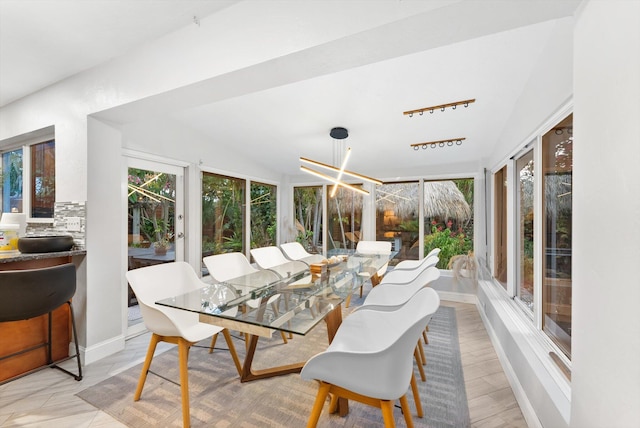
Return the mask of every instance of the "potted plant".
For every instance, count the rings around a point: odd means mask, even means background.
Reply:
[[[472,278],[476,278],[477,268],[477,261],[474,255],[473,251],[469,251],[468,254],[455,255],[451,257],[448,263],[448,269],[452,270],[455,278],[465,277]]]
[[[155,254],[160,255],[166,255],[168,249],[170,248],[171,244],[171,235],[167,233],[168,234],[165,234],[159,239],[153,243],[154,250]]]

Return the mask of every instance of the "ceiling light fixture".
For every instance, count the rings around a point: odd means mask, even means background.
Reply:
[[[337,191],[338,186],[342,186],[363,194],[369,194],[369,192],[341,181],[344,174],[345,175],[359,179],[376,184],[383,184],[380,180],[359,174],[345,169],[351,152],[351,148],[347,148],[346,153],[341,163],[340,168],[304,157],[300,157],[300,161],[306,163],[333,171],[338,173],[337,177],[335,178],[323,173],[314,170],[304,166],[299,167],[301,170],[308,173],[335,183],[329,197],[334,197]],[[333,127],[330,132],[330,136],[335,140],[345,140],[348,136],[348,130],[342,127]],[[334,148],[334,159],[336,153]]]
[[[425,111],[429,111],[430,114],[437,110],[444,112],[446,108],[451,107],[452,111],[456,109],[458,105],[463,105],[465,108],[469,106],[469,104],[474,103],[477,99],[470,99],[466,100],[458,101],[455,102],[432,106],[403,112],[403,115],[408,115],[409,117],[413,117],[413,115],[417,113],[422,116]]]
[[[432,141],[430,142],[416,143],[409,145],[417,151],[421,147],[426,150],[428,146],[432,148],[440,147],[444,147],[446,143],[446,145],[450,147],[454,145],[454,143],[457,145],[461,145],[463,140],[466,140],[465,137],[458,138],[443,140]]]

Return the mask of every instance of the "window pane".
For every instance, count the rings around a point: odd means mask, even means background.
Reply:
[[[494,246],[494,270],[493,275],[502,285],[506,290],[507,284],[507,177],[506,166],[494,174]]]
[[[518,198],[517,205],[517,218],[519,219],[518,232],[518,281],[517,296],[527,307],[533,311],[534,304],[533,300],[534,284],[534,180],[534,172],[533,149],[516,161],[517,181],[517,194]]]
[[[276,215],[277,205],[277,186],[271,185],[251,182],[251,213],[250,217],[251,225],[251,238],[250,242],[251,248],[256,248],[268,246],[272,246],[276,244],[277,221]]]
[[[246,184],[245,180],[209,173],[203,172],[202,183],[202,256],[230,252],[240,252],[245,253],[244,241],[245,231],[245,192]]]
[[[543,318],[543,329],[567,355],[571,356],[571,330],[572,286],[571,255],[572,251],[572,146],[573,142],[572,129],[572,115],[561,122],[542,137],[542,165],[544,173],[543,186],[543,226],[544,230],[543,249]]]
[[[23,212],[23,207],[22,203],[23,195],[23,156],[22,149],[19,149],[8,152],[2,154],[2,212]]]
[[[348,249],[355,249],[357,243],[360,237],[362,218],[363,195],[348,189],[339,186],[336,195],[328,198],[328,251],[335,248]],[[356,187],[361,187],[361,185],[353,185]]]
[[[410,182],[408,183],[396,183],[384,184],[376,187],[376,240],[392,242],[392,249],[398,253],[394,258],[393,264],[403,260],[412,259],[417,260],[419,256],[419,182]]]
[[[31,216],[34,218],[54,218],[55,191],[55,141],[50,141],[31,146]]]
[[[467,255],[473,251],[473,204],[474,192],[473,179],[458,179],[456,180],[430,181],[424,183],[425,212],[424,217],[424,255],[428,254],[433,248],[440,248],[438,267],[444,269],[450,269],[449,262],[454,255]]]
[[[308,252],[315,253],[322,253],[322,225],[323,221],[322,214],[323,186],[310,186],[308,187],[294,187],[294,211],[295,225],[297,233],[296,240],[302,244]]]

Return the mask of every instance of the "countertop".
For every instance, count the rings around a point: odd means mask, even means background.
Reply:
[[[69,251],[54,252],[42,253],[24,253],[0,254],[0,263],[5,263],[25,261],[34,260],[40,260],[59,257],[66,257],[73,256],[86,255],[86,250],[71,250]]]

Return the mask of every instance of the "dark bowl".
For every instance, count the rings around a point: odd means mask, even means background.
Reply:
[[[60,235],[56,236],[34,236],[19,238],[18,243],[18,250],[22,253],[43,253],[54,252],[69,251],[74,245],[73,237],[69,235]]]

